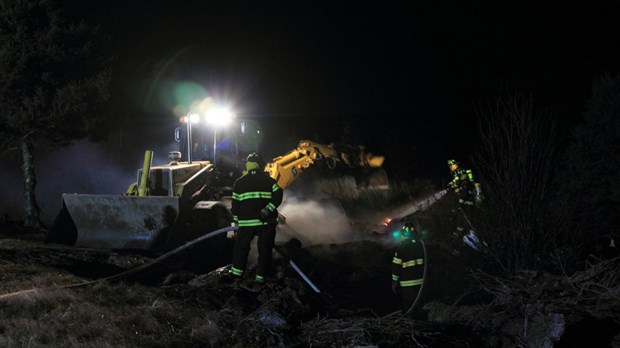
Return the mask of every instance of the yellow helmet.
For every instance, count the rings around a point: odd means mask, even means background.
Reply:
[[[246,161],[246,168],[248,171],[254,169],[259,169],[264,167],[265,163],[261,157],[258,153],[255,152],[248,155]]]
[[[448,168],[449,166],[450,170],[455,171],[459,166],[457,161],[453,159],[449,159],[447,163],[448,163]]]

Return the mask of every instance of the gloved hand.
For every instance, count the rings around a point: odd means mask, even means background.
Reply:
[[[236,230],[230,230],[228,231],[227,232],[226,237],[229,239],[234,239],[236,236]],[[231,222],[231,227],[235,227],[239,225],[235,222]]]
[[[395,281],[392,281],[392,291],[396,294],[398,294],[399,282]]]
[[[260,211],[259,215],[259,219],[262,221],[267,222],[270,218],[272,214],[272,212],[266,207],[265,207]]]

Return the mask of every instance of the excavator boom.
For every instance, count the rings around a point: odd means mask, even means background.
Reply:
[[[377,156],[365,151],[364,146],[344,146],[326,145],[307,140],[301,140],[296,148],[281,156],[275,158],[265,166],[265,170],[271,177],[275,179],[280,187],[284,189],[288,188],[297,177],[304,171],[318,161],[325,160],[330,168],[334,168],[337,163],[342,163],[350,167],[382,168],[384,160],[384,156]]]

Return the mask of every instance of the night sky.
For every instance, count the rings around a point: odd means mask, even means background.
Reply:
[[[390,5],[352,6],[343,4],[292,6],[282,2],[259,2],[237,6],[235,2],[171,1],[126,1],[112,7],[107,2],[96,6],[87,2],[76,6],[113,36],[114,80],[111,105],[121,112],[140,111],[152,115],[173,113],[156,92],[172,81],[192,81],[202,86],[216,99],[231,101],[242,117],[258,119],[265,125],[306,126],[313,132],[326,133],[326,138],[340,131],[342,122],[349,122],[370,147],[383,148],[386,143],[410,143],[419,139],[421,148],[432,147],[434,153],[465,155],[461,142],[467,142],[475,128],[474,107],[495,99],[500,88],[507,88],[533,95],[539,103],[550,107],[564,119],[574,121],[579,117],[593,79],[608,71],[616,72],[620,64],[618,11],[598,5],[508,5],[491,2],[457,2],[440,5]],[[414,126],[403,127],[405,120]]]
[[[510,4],[488,1],[411,4],[406,2],[366,5],[318,3],[294,6],[286,2],[182,1],[124,1],[111,7],[109,2],[80,1],[72,8],[111,35],[114,80],[109,112],[138,122],[146,128],[162,127],[155,121],[176,119],[169,91],[174,83],[191,82],[201,86],[216,100],[233,103],[239,117],[259,121],[267,135],[265,151],[274,156],[289,148],[274,146],[286,138],[307,138],[322,142],[337,141],[344,123],[348,123],[357,139],[373,152],[389,154],[386,165],[410,168],[413,176],[430,174],[445,169],[445,160],[452,157],[466,159],[476,142],[476,108],[494,101],[502,88],[532,96],[538,105],[551,108],[568,128],[580,119],[593,80],[608,72],[615,73],[620,69],[620,13],[611,6],[586,4]]]
[[[532,96],[538,106],[551,108],[566,130],[579,121],[593,81],[606,73],[620,73],[620,11],[611,5],[538,2],[532,5],[489,1],[428,2],[357,5],[314,2],[296,6],[283,2],[125,0],[112,3],[96,0],[62,0],[68,13],[98,25],[110,39],[108,53],[113,57],[111,98],[102,112],[115,122],[104,145],[80,143],[73,147],[35,156],[38,180],[37,196],[44,213],[55,216],[63,192],[98,193],[122,193],[135,178],[136,169],[141,167],[144,150],[155,150],[156,165],[165,162],[169,151],[179,150],[172,131],[177,125],[175,86],[193,84],[217,101],[233,105],[239,118],[259,122],[265,136],[261,151],[265,159],[281,155],[303,138],[325,143],[338,141],[347,123],[354,140],[366,146],[369,151],[386,156],[385,168],[392,179],[428,178],[441,185],[449,179],[446,162],[449,157],[466,162],[477,143],[476,108],[493,102],[502,88]],[[3,182],[1,212],[12,206],[11,216],[21,214],[23,180],[18,163],[0,173]]]

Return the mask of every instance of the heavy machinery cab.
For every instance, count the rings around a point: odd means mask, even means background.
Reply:
[[[162,196],[177,197],[181,196],[186,186],[191,182],[196,179],[203,177],[205,181],[212,181],[207,178],[213,171],[213,165],[208,161],[200,161],[189,164],[186,162],[156,166],[151,167],[149,171],[149,176],[147,182],[147,196]],[[127,191],[127,195],[133,195],[137,192],[138,186],[142,179],[143,169],[137,170],[137,181],[129,186]]]
[[[226,180],[222,180],[219,173],[210,161],[179,162],[180,154],[175,151],[169,154],[171,161],[167,164],[155,166],[151,166],[149,152],[147,151],[143,168],[137,170],[137,180],[129,186],[124,195],[131,196],[179,197],[182,202],[195,203],[202,200],[219,200],[228,201],[227,197],[232,195],[232,185],[227,185]],[[144,170],[149,172],[148,178],[143,178]]]

